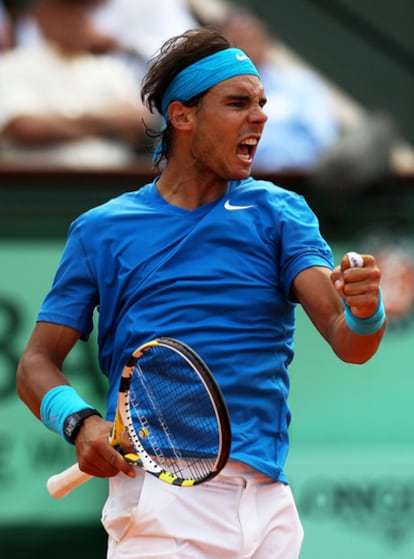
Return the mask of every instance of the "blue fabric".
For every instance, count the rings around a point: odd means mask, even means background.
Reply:
[[[370,317],[364,318],[360,318],[355,316],[346,302],[342,300],[345,310],[344,316],[346,323],[351,330],[356,333],[363,336],[372,334],[378,331],[384,324],[386,317],[385,309],[383,303],[381,290],[380,292],[378,304],[375,312]]]
[[[182,102],[184,102],[207,90],[220,82],[239,75],[255,75],[259,77],[258,71],[245,53],[238,49],[232,48],[222,50],[204,58],[187,67],[177,74],[168,86],[164,94],[162,104],[162,110],[165,120],[168,121],[168,108],[171,102],[176,100]]]
[[[73,387],[66,385],[61,385],[53,388],[46,393],[41,402],[40,413],[41,419],[45,426],[51,430],[61,435],[66,440],[63,431],[64,423],[67,417],[71,414],[87,408],[93,408],[81,398]]]
[[[168,204],[158,193],[155,181],[135,192],[127,193],[83,214],[71,226],[65,249],[52,287],[45,300],[38,316],[39,320],[54,322],[78,329],[84,339],[91,333],[93,309],[99,307],[99,365],[109,380],[107,418],[113,419],[120,375],[127,357],[142,343],[156,336],[175,337],[192,346],[208,364],[223,391],[230,413],[233,432],[232,457],[247,463],[276,480],[287,481],[283,469],[288,451],[288,426],[290,422],[288,369],[294,351],[295,304],[290,295],[293,279],[303,270],[312,266],[333,267],[332,253],[320,233],[317,219],[301,196],[270,183],[251,179],[231,182],[225,197],[190,211]]]

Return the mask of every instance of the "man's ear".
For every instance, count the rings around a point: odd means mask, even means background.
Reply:
[[[178,101],[174,101],[169,105],[168,112],[169,120],[174,127],[181,130],[186,130],[190,128],[192,124],[192,120],[194,111],[194,108],[185,106],[184,104]]]

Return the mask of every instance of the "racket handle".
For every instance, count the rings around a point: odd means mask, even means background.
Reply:
[[[363,256],[358,253],[352,251],[347,253],[346,253],[342,259],[341,264],[341,270],[343,271],[349,268],[356,267],[364,267],[364,261]]]
[[[47,488],[51,496],[55,498],[63,498],[73,489],[89,480],[92,476],[81,471],[77,462],[65,470],[57,474],[50,477],[47,482]]]

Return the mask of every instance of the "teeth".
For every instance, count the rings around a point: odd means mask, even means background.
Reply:
[[[253,146],[258,144],[257,139],[253,138],[249,138],[240,143],[244,144],[249,145]]]

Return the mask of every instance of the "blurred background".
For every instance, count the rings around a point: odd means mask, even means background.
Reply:
[[[100,525],[100,512],[107,492],[106,480],[93,480],[63,500],[53,500],[46,491],[46,478],[74,462],[74,450],[35,420],[15,395],[15,370],[60,257],[69,223],[81,212],[124,191],[137,189],[156,175],[151,163],[152,141],[146,136],[144,122],[154,128],[160,123],[139,104],[139,85],[149,59],[167,38],[193,26],[213,24],[250,55],[261,69],[268,97],[269,126],[253,174],[303,194],[320,219],[321,231],[333,247],[337,262],[348,249],[375,254],[383,271],[383,292],[389,323],[380,351],[368,364],[357,366],[340,363],[299,308],[297,315],[296,355],[291,370],[292,446],[286,467],[306,532],[301,559],[412,559],[414,555],[414,407],[412,403],[414,349],[414,4],[409,0],[359,0],[224,1],[220,0],[0,0],[0,556],[6,558],[69,556],[92,559],[105,557],[105,535]],[[79,346],[66,365],[67,374],[86,399],[104,411],[105,384],[97,368],[95,339]]]

